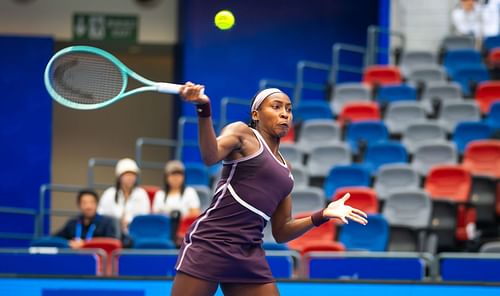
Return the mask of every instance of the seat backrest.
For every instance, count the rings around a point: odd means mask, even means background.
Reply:
[[[151,214],[149,215],[140,215],[135,217],[132,221],[129,226],[129,234],[134,240],[139,239],[151,239],[162,238],[171,239],[171,233],[170,218],[166,216],[162,215],[155,215]]]
[[[311,240],[304,242],[303,246],[302,244],[301,254],[304,255],[309,252],[336,252],[345,251],[345,248],[343,244],[338,242],[333,241],[315,240]]]
[[[472,179],[469,172],[461,166],[457,165],[438,165],[431,168],[425,182],[425,189],[433,199],[450,199],[462,203],[468,201],[472,185]]]
[[[379,170],[375,179],[374,188],[376,190],[379,200],[386,200],[391,193],[396,191],[407,190],[412,190],[420,188],[420,178],[417,172],[408,164],[387,164],[382,166],[381,166]]]
[[[312,149],[306,167],[309,176],[316,177],[325,177],[329,172],[332,167],[336,165],[346,165],[352,162],[351,150],[347,144],[342,142],[328,144],[318,145]]]
[[[476,65],[467,65],[462,67],[455,70],[451,77],[455,81],[461,85],[462,91],[465,96],[469,96],[472,94],[471,83],[478,83],[490,80],[490,75],[488,69],[482,64],[478,64]]]
[[[423,66],[417,66],[413,67],[411,71],[408,73],[407,78],[408,82],[417,83],[422,82],[426,84],[431,82],[440,81],[446,81],[447,76],[446,71],[442,66],[438,65],[425,65]]]
[[[302,165],[303,163],[304,152],[300,149],[299,145],[295,143],[282,143],[284,144],[280,144],[279,150],[280,152],[287,161],[291,163],[292,166]]]
[[[381,215],[368,215],[368,224],[362,225],[358,223],[351,223],[343,225],[339,235],[339,241],[345,246],[347,250],[357,250],[380,251],[386,251],[389,237],[389,225],[385,218]]]
[[[437,81],[435,82],[429,82],[426,86],[422,95],[422,100],[435,100],[442,101],[449,100],[458,99],[463,97],[460,85],[457,82]]]
[[[200,207],[201,211],[205,211],[209,206],[211,204],[212,198],[212,191],[208,186],[202,185],[192,185],[194,186],[190,186],[195,189],[198,195],[198,197],[200,201]]]
[[[371,120],[381,120],[381,115],[378,103],[372,102],[352,102],[350,103],[346,103],[338,116],[338,121],[341,126],[347,122],[355,122]]]
[[[477,140],[472,142],[467,145],[464,153],[463,166],[468,170],[474,174],[481,175],[486,175],[495,177],[500,179],[500,140]]]
[[[364,158],[364,163],[370,170],[373,175],[378,171],[379,167],[385,164],[394,163],[406,163],[408,160],[408,155],[406,150],[404,146],[398,142],[388,142],[384,143],[376,143],[368,146],[365,153]]]
[[[85,242],[82,248],[91,249],[103,249],[110,257],[114,250],[116,250],[121,248],[122,247],[122,243],[119,239],[98,237],[99,238],[94,238]]]
[[[358,102],[362,101],[366,102],[371,100],[371,90],[365,85],[361,83],[341,83],[336,86],[333,93],[333,97],[331,99],[331,107],[335,114],[340,113],[345,103],[350,102]]]
[[[150,203],[151,208],[152,208],[154,200],[155,195],[157,191],[161,189],[159,186],[151,185],[141,185],[141,186],[146,192],[148,196]]]
[[[491,241],[493,242],[488,242],[483,244],[480,248],[479,252],[484,253],[500,253],[500,241]]]
[[[485,114],[488,113],[491,106],[494,102],[500,101],[500,81],[484,81],[486,82],[479,83],[477,87],[475,96],[477,104],[479,105],[481,112]]]
[[[294,181],[294,187],[296,188],[307,187],[309,184],[309,176],[305,167],[303,166],[296,166],[292,165],[292,174]]]
[[[394,84],[398,84],[402,82],[401,74],[398,67],[385,65],[373,65],[365,68],[363,76],[363,82],[369,85],[373,85],[377,84],[381,85]]]
[[[400,66],[402,71],[405,76],[415,68],[419,67],[436,64],[436,57],[432,52],[428,51],[405,51],[402,56]]]
[[[291,195],[293,203],[292,210],[292,214],[296,214],[304,212],[314,212],[321,209],[325,207],[325,198],[322,190],[318,188],[314,187],[306,187],[304,188],[294,188]]]
[[[462,102],[443,102],[441,109],[439,113],[439,117],[438,121],[446,128],[448,132],[452,132],[455,128],[458,123],[464,121],[479,121],[481,118],[481,114],[478,106],[474,102],[464,101]]]
[[[493,130],[495,130],[499,131],[500,129],[500,101],[496,102],[495,102],[491,105],[489,113],[487,115],[486,121]]]
[[[428,195],[425,191],[418,189],[400,189],[402,190],[391,193],[388,197],[384,205],[383,214],[391,226],[404,226],[416,229],[424,229],[430,226],[432,211],[432,202]]]
[[[391,133],[402,133],[407,127],[409,125],[416,122],[422,122],[426,121],[426,111],[424,107],[420,102],[402,101],[397,101],[399,102],[394,102],[389,105],[386,111],[384,120]]]
[[[327,143],[340,140],[341,136],[341,132],[339,127],[333,120],[325,119],[318,119],[314,120],[309,120],[304,122],[300,131],[299,137],[296,143],[301,146],[305,146],[313,144]]]
[[[413,153],[419,145],[424,144],[427,142],[441,142],[446,140],[446,132],[444,128],[439,124],[434,122],[418,122],[416,123],[410,123],[407,127],[403,132],[402,137],[402,142],[410,153]]]
[[[376,98],[377,102],[383,104],[387,104],[398,101],[417,101],[417,93],[415,88],[409,85],[403,84],[399,85],[389,85],[381,86],[378,90]]]
[[[359,141],[364,141],[368,145],[373,144],[379,142],[387,141],[389,136],[388,130],[383,122],[371,121],[367,121],[363,122],[356,122],[348,125],[346,139],[354,153],[358,153],[358,147]]]
[[[208,168],[201,163],[185,163],[185,184],[188,185],[202,185],[209,186],[210,182],[210,174]]]
[[[325,179],[323,188],[325,193],[326,198],[331,198],[334,192],[338,189],[342,187],[363,186],[369,187],[371,181],[369,172],[364,166],[356,165],[342,165],[338,166],[334,166],[330,171],[326,179]]]
[[[459,68],[463,67],[468,64],[482,64],[482,59],[480,54],[477,50],[473,49],[456,49],[454,50],[450,50],[445,54],[443,62],[444,67],[446,68],[451,77],[453,76],[455,71]]]
[[[474,37],[466,35],[449,35],[444,38],[441,44],[441,45],[444,50],[465,49],[474,49],[475,47],[475,42]]]
[[[346,194],[349,193],[351,197],[344,203],[351,206],[361,210],[368,214],[376,214],[379,212],[379,208],[377,196],[376,191],[371,188],[367,187],[361,187],[342,187],[336,190],[333,196],[332,200],[337,200],[341,198]]]
[[[477,140],[485,139],[489,139],[492,134],[491,128],[487,123],[481,122],[459,122],[456,126],[454,131],[452,135],[453,140],[457,146],[459,152],[463,153],[467,144],[472,141]]]
[[[446,164],[456,164],[458,159],[457,149],[454,143],[448,142],[441,142],[437,143],[426,143],[418,146],[415,151],[414,156],[412,160],[412,166],[422,175],[426,175],[432,166]]]
[[[294,122],[300,122],[315,119],[333,119],[333,115],[332,111],[330,107],[326,101],[313,100],[311,101],[303,100],[294,107]]]
[[[483,42],[483,49],[486,49],[484,50],[489,51],[495,48],[496,48],[500,47],[500,36],[498,35],[494,36],[490,36],[485,38]]]

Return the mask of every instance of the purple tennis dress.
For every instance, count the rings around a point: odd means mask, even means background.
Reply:
[[[262,231],[281,201],[291,192],[293,185],[293,178],[288,168],[284,163],[283,156],[280,161],[274,156],[258,131],[252,129],[260,143],[260,149],[252,155],[233,161],[224,161],[222,175],[209,208],[192,224],[183,241],[176,264],[176,270],[201,279],[224,283],[266,283],[275,281],[265,258],[265,253],[261,246],[263,236]]]

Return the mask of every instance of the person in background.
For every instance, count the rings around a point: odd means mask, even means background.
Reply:
[[[153,212],[157,214],[165,214],[171,218],[172,236],[172,241],[177,241],[176,235],[181,218],[198,216],[201,212],[200,207],[200,201],[197,193],[195,189],[185,185],[185,168],[182,162],[177,160],[173,160],[166,163],[165,167],[164,184],[164,189],[157,191],[154,197],[153,208]]]
[[[128,158],[124,158],[119,161],[115,167],[116,185],[105,190],[101,197],[97,212],[102,215],[108,215],[116,218],[120,220],[121,230],[123,235],[128,235],[128,226],[135,216],[150,214],[150,204],[148,196],[145,190],[137,186],[137,176],[140,171],[135,161]]]
[[[76,249],[81,248],[85,242],[95,237],[102,237],[119,238],[119,231],[115,228],[116,222],[111,218],[97,214],[98,194],[92,190],[82,190],[77,195],[77,204],[81,213],[79,216],[71,219],[56,233],[53,235],[67,239],[71,248]]]
[[[459,34],[473,36],[480,39],[484,37],[494,36],[498,34],[499,24],[498,10],[494,11],[490,8],[490,5],[484,6],[479,3],[475,0],[460,0],[459,4],[452,12],[452,20],[455,31]]]

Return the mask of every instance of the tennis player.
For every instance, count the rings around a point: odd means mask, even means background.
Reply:
[[[346,224],[349,219],[364,225],[368,222],[364,212],[344,204],[349,195],[331,203],[325,208],[303,219],[292,219],[292,199],[290,193],[293,186],[293,178],[290,167],[279,151],[280,138],[286,135],[292,124],[292,105],[288,95],[276,88],[265,89],[256,94],[251,104],[251,121],[249,125],[239,122],[231,123],[223,129],[220,135],[216,137],[211,118],[210,99],[205,95],[200,93],[204,86],[187,82],[181,89],[180,95],[186,101],[196,104],[199,128],[199,144],[203,161],[209,166],[223,160],[222,175],[209,208],[197,218],[185,236],[176,265],[177,272],[170,295],[179,296],[187,296],[214,295],[219,284],[225,295],[280,295],[262,249],[262,231],[266,224],[271,220],[273,236],[277,242],[283,243],[294,239],[316,226],[318,226],[332,218],[337,218]]]

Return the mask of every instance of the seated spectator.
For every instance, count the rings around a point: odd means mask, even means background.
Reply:
[[[455,8],[452,12],[452,22],[457,34],[468,35],[481,38],[483,37],[494,36],[498,34],[499,21],[498,18],[498,11],[492,13],[490,6],[484,7],[475,0],[461,0],[458,7]]]
[[[112,218],[97,214],[98,194],[91,190],[81,190],[77,196],[77,204],[81,213],[78,217],[73,218],[68,221],[63,228],[53,235],[69,240],[69,245],[74,249],[78,249],[83,245],[85,241],[89,240],[95,237],[106,237],[117,238],[119,233],[115,226],[116,224]]]
[[[181,161],[174,160],[167,162],[165,167],[164,190],[157,191],[154,197],[153,208],[153,213],[162,213],[171,216],[177,211],[182,216],[198,216],[200,213],[200,201],[197,193],[195,189],[185,185],[185,168]]]
[[[135,161],[126,157],[118,162],[115,169],[116,181],[116,186],[106,189],[102,195],[97,212],[102,215],[108,215],[116,218],[120,220],[121,230],[124,235],[128,234],[128,226],[135,216],[149,214],[150,212],[150,205],[148,196],[145,190],[137,186],[137,174],[139,174],[139,169]]]

